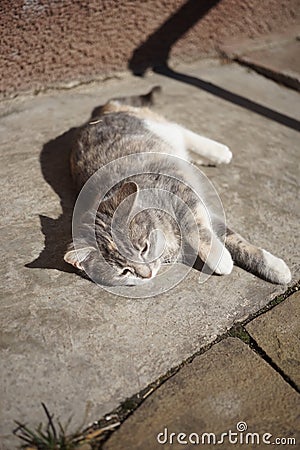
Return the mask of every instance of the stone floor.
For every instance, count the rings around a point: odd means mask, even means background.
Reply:
[[[263,38],[237,40],[233,37],[232,41],[228,41],[221,46],[223,51],[226,56],[246,66],[253,68],[258,72],[268,77],[294,89],[300,90],[300,61],[299,57],[300,51],[299,26],[292,27],[283,34],[271,34]]]
[[[300,399],[299,391],[300,345],[300,295],[298,292],[273,309],[250,322],[246,327],[251,336],[267,353],[273,362],[288,376],[288,380],[276,371],[257,350],[237,338],[227,337],[203,354],[194,358],[192,362],[186,365],[175,375],[158,388],[124,423],[104,445],[104,450],[117,450],[130,449],[141,450],[192,448],[196,448],[197,438],[202,448],[210,448],[214,444],[224,448],[270,448],[267,446],[276,442],[276,448],[298,448],[300,439],[299,416]],[[204,433],[213,433],[210,438]],[[224,437],[222,443],[222,433],[227,433]],[[288,438],[296,441],[287,441]]]
[[[0,219],[3,262],[1,269],[1,416],[0,421],[1,449],[12,450],[17,444],[11,433],[15,419],[35,426],[42,420],[41,401],[64,423],[72,415],[72,427],[96,420],[211,343],[235,324],[249,318],[288,288],[270,284],[236,267],[229,277],[212,276],[203,286],[198,283],[199,273],[192,270],[183,282],[164,294],[140,300],[135,298],[134,290],[125,298],[110,293],[71,272],[61,259],[69,236],[74,196],[68,170],[68,157],[71,129],[83,123],[95,107],[111,97],[145,92],[153,85],[162,85],[163,91],[156,108],[169,118],[229,145],[234,155],[231,165],[203,168],[220,194],[229,223],[247,238],[286,260],[293,274],[292,286],[299,278],[299,123],[300,117],[299,94],[236,64],[223,65],[212,60],[178,68],[172,77],[150,73],[144,78],[127,77],[88,85],[68,91],[52,91],[32,97],[26,97],[0,103],[2,214]],[[107,442],[107,448],[156,448],[156,435],[166,425],[173,432],[211,431],[218,433],[234,427],[238,421],[246,421],[250,431],[271,433],[277,436],[292,436],[296,429],[295,414],[297,401],[294,388],[269,364],[236,338],[227,338],[185,367],[142,405]],[[285,359],[282,348],[294,347],[298,338],[285,308],[286,301],[270,312],[270,321],[261,316],[246,327],[249,333],[295,385],[300,384],[296,374],[299,357],[290,350]],[[272,320],[279,327],[280,318],[275,313],[281,307],[286,326],[272,338]],[[119,447],[126,438],[131,445]]]

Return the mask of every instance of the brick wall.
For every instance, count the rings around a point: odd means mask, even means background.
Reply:
[[[89,80],[129,69],[138,71],[169,58],[175,62],[216,55],[220,43],[232,36],[250,37],[286,29],[297,20],[296,14],[300,9],[298,0],[120,0],[0,0],[0,29],[1,41],[0,64],[0,96],[9,96],[26,91],[33,91],[63,83],[71,83]]]

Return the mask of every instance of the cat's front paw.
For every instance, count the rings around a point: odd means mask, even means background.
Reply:
[[[215,268],[214,267],[214,272],[219,275],[227,275],[231,273],[233,268],[233,261],[231,255],[228,250],[225,247],[221,256]]]

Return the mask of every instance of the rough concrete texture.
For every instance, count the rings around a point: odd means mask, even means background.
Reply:
[[[299,25],[282,34],[270,35],[251,40],[247,39],[241,40],[234,39],[230,42],[228,41],[222,45],[222,51],[230,58],[232,58],[240,63],[252,68],[258,72],[292,88],[300,90],[300,54]]]
[[[45,402],[50,410],[64,422],[73,414],[73,427],[81,423],[87,410],[86,423],[97,419],[140,390],[226,331],[234,322],[244,319],[284,291],[284,287],[272,285],[238,268],[228,277],[211,277],[201,288],[198,283],[198,272],[192,270],[186,280],[166,294],[154,298],[139,300],[118,297],[107,293],[96,285],[70,272],[62,257],[70,231],[70,215],[74,201],[68,169],[69,134],[60,135],[88,118],[93,108],[112,96],[145,92],[152,86],[159,84],[164,88],[156,110],[198,132],[229,144],[235,157],[229,166],[206,168],[205,172],[213,181],[222,199],[229,223],[248,238],[285,259],[293,274],[293,281],[299,279],[299,194],[299,136],[295,130],[190,85],[150,73],[146,78],[127,77],[122,80],[90,85],[65,92],[55,92],[30,98],[20,98],[0,104],[2,115],[0,124],[2,197],[1,238],[3,261],[1,268],[1,429],[3,448],[12,450],[11,430],[14,418],[36,426],[42,418],[40,402]],[[181,71],[206,80],[296,119],[300,119],[299,102],[295,101],[297,94],[237,65],[221,65],[209,62],[181,67]]]
[[[274,371],[246,345],[237,339],[229,338],[214,346],[206,353],[194,359],[191,363],[184,367],[149,397],[133,415],[129,417],[119,430],[114,433],[104,446],[104,450],[121,450],[126,449],[141,450],[198,448],[190,442],[186,445],[177,442],[177,434],[185,433],[186,437],[180,435],[179,439],[189,441],[188,436],[193,432],[201,436],[199,447],[207,449],[213,447],[212,440],[209,446],[206,436],[206,445],[201,445],[202,433],[214,433],[217,437],[217,441],[221,439],[221,434],[230,431],[237,434],[237,423],[245,422],[248,430],[231,437],[239,440],[234,445],[224,436],[224,444],[219,443],[220,448],[270,448],[268,444],[263,444],[262,437],[264,433],[270,433],[269,442],[275,442],[275,437],[289,437],[300,438],[298,422],[299,395]],[[260,438],[259,445],[245,444],[246,432],[259,434]],[[157,435],[166,429],[168,429],[168,441],[163,445],[157,442]],[[170,436],[172,432],[176,433],[173,443],[170,445]],[[279,449],[287,448],[287,445],[275,445]],[[244,443],[240,443],[240,435],[244,436]],[[160,440],[165,441],[164,434]]]
[[[149,0],[141,2],[129,0],[64,0],[64,2],[47,0],[2,0],[0,7],[1,50],[0,55],[0,92],[4,95],[14,95],[21,91],[33,91],[62,83],[66,85],[105,76],[114,72],[123,71],[129,65],[132,70],[151,67],[155,64],[164,62],[170,55],[173,59],[181,61],[191,61],[198,57],[216,54],[216,48],[230,36],[251,37],[285,29],[297,21],[299,14],[299,0],[244,0],[240,3],[233,0],[207,0],[203,2],[196,0]]]
[[[260,346],[296,385],[300,388],[300,302],[300,293],[296,293],[275,308],[251,322],[246,326],[247,330]]]

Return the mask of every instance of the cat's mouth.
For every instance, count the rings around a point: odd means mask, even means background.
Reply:
[[[126,280],[125,286],[132,286],[141,285],[147,283],[153,279],[157,274],[160,268],[160,265],[156,266],[158,267],[143,269],[143,273],[139,273],[138,272],[136,276],[129,276]]]

